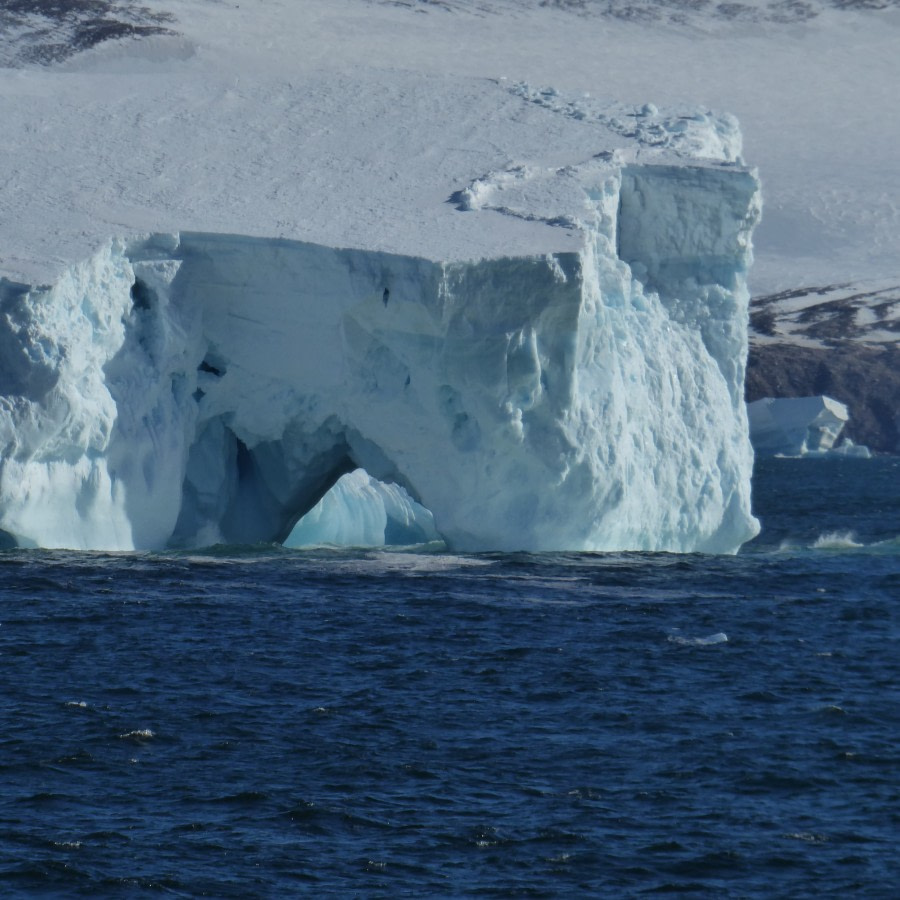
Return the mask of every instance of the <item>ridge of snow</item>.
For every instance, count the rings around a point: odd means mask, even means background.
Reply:
[[[526,82],[518,82],[509,88],[510,92],[529,102],[576,120],[597,120],[612,131],[637,145],[636,150],[647,148],[670,152],[694,159],[707,159],[741,164],[742,137],[737,119],[731,114],[716,114],[711,111],[694,107],[676,112],[672,110],[662,113],[650,102],[637,107],[621,103],[599,102],[586,93],[577,98],[567,98],[553,87],[534,88]]]

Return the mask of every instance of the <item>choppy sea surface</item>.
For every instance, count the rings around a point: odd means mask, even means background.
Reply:
[[[764,532],[736,557],[629,554],[451,555],[443,552],[289,551],[277,547],[219,548],[192,554],[85,554],[15,550],[0,554],[0,896],[292,896],[630,896],[656,892],[713,897],[896,897],[900,877],[900,459],[871,460],[772,460],[758,465],[753,489]]]

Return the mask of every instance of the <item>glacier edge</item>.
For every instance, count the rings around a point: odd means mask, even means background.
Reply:
[[[293,241],[193,232],[111,241],[92,258],[72,266],[56,284],[42,289],[0,283],[0,529],[17,545],[122,550],[282,540],[340,476],[361,466],[374,477],[398,483],[429,510],[449,546],[461,550],[649,550],[733,552],[759,529],[750,511],[751,454],[743,396],[751,235],[760,213],[756,175],[737,165],[616,165],[614,161],[583,172],[582,244],[572,252],[451,262]]]

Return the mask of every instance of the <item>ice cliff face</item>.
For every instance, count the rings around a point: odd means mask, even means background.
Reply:
[[[398,483],[432,512],[438,532],[457,549],[733,551],[757,531],[749,503],[751,456],[743,394],[751,230],[758,219],[758,185],[753,175],[735,164],[652,164],[610,154],[580,168],[552,173],[578,195],[580,246],[570,252],[449,262],[301,242],[192,232],[113,242],[46,289],[0,282],[0,451],[0,526],[9,541],[28,546],[123,549],[283,540],[341,475],[361,466],[377,478]],[[536,216],[553,219],[541,171],[518,180]]]

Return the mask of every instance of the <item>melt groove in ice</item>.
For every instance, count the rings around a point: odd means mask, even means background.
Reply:
[[[727,159],[689,165],[608,157],[563,170],[529,170],[471,192],[469,208],[525,211],[552,222],[556,199],[578,197],[580,246],[571,252],[453,262],[292,241],[195,232],[110,241],[96,256],[71,267],[55,285],[43,288],[0,282],[0,529],[17,545],[119,550],[283,540],[341,475],[362,466],[374,477],[400,485],[434,514],[434,527],[453,549],[734,551],[758,529],[750,511],[751,456],[743,397],[751,233],[760,212],[755,175]],[[737,146],[726,126],[727,157]]]

